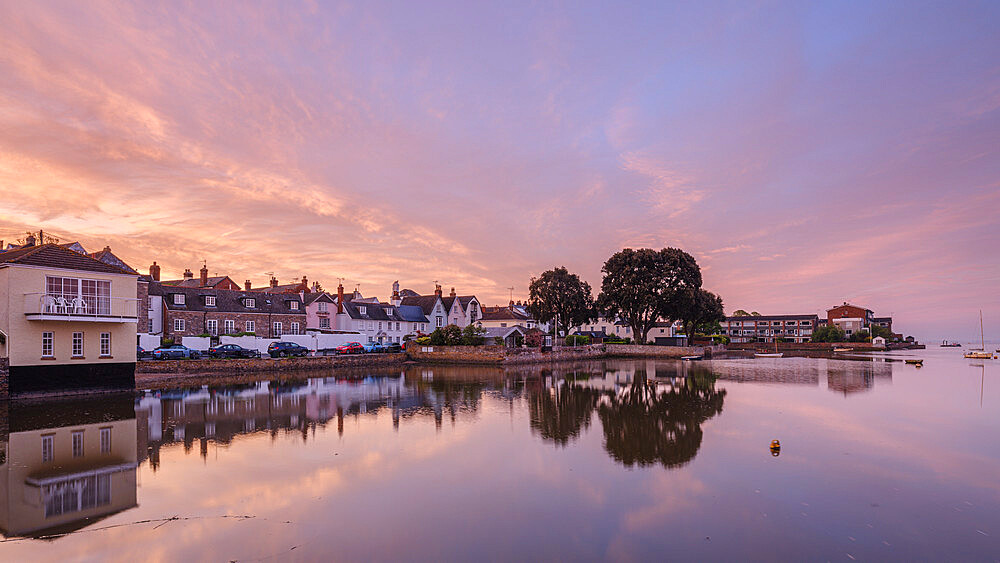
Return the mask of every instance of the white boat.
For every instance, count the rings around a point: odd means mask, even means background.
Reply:
[[[992,359],[993,357],[992,353],[986,351],[983,327],[982,311],[980,311],[981,335],[982,348],[978,349],[972,349],[965,353],[963,357],[970,359]]]
[[[833,352],[850,352],[852,351],[851,348],[835,348],[834,347]]]
[[[755,353],[754,356],[757,357],[764,358],[768,358],[783,357],[783,353],[778,352],[776,353]]]
[[[687,356],[682,356],[681,359],[683,361],[698,361],[703,359],[703,356],[694,355],[691,355]]]

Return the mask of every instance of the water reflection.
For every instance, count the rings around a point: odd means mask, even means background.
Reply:
[[[0,526],[5,537],[17,536],[52,537],[67,533],[137,505],[136,482],[136,422],[131,395],[103,396],[62,400],[3,402],[0,406],[0,418],[3,422],[2,435],[3,455],[0,461]]]

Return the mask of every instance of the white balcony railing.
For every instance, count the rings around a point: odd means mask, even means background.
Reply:
[[[136,322],[138,299],[101,296],[78,296],[71,298],[64,295],[43,293],[25,293],[24,309],[27,320],[47,320],[103,322]]]

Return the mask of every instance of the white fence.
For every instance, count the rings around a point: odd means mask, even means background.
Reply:
[[[152,334],[138,333],[138,345],[148,352],[159,347],[161,343],[161,335],[157,334]]]
[[[185,336],[182,341],[183,345],[190,349],[205,352],[211,347],[211,337],[205,337]]]

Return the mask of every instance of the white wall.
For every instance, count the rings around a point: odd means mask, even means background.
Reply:
[[[225,335],[220,337],[220,344],[235,344],[247,349],[260,351],[262,354],[266,354],[267,348],[271,342],[275,342],[279,339],[269,339],[250,336],[227,336]]]
[[[182,342],[183,345],[190,349],[205,352],[211,347],[211,337],[204,337],[184,336]]]
[[[158,334],[148,334],[140,333],[138,336],[138,343],[145,351],[150,351],[160,346],[161,340],[161,336]]]

